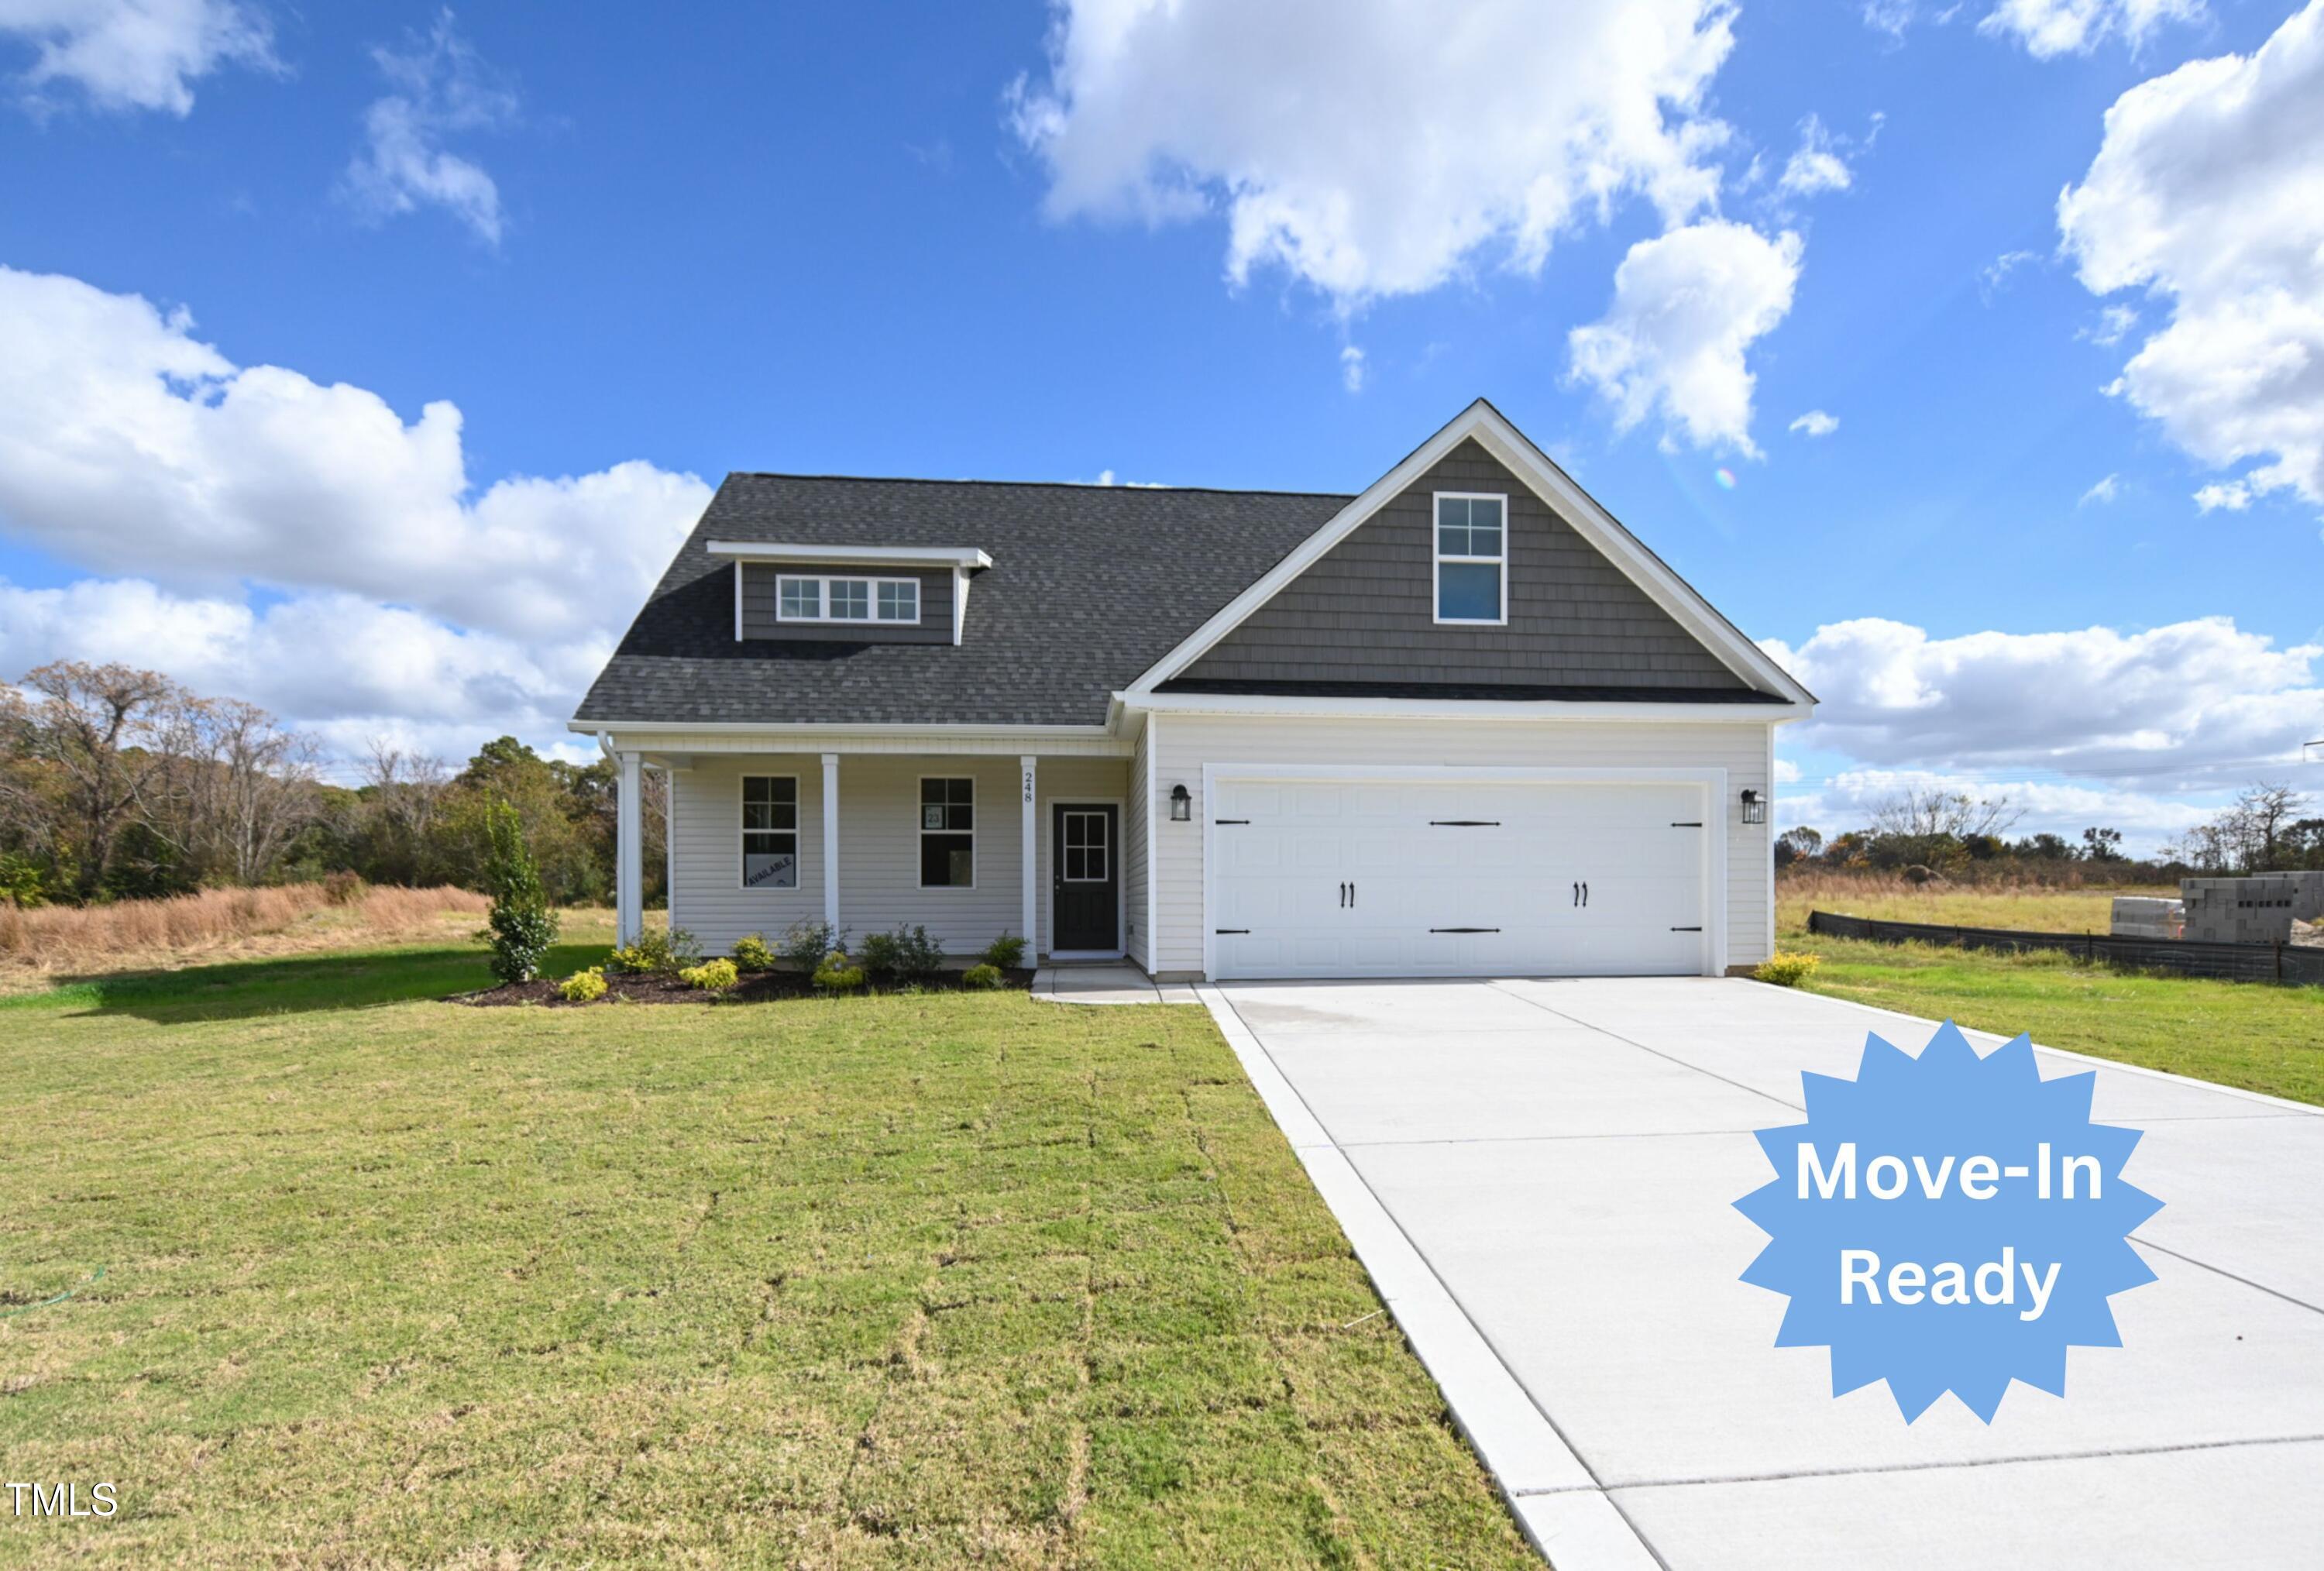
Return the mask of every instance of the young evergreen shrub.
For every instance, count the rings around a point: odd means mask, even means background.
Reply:
[[[505,801],[488,802],[484,815],[488,844],[483,880],[492,901],[485,932],[493,950],[491,968],[504,984],[532,980],[558,933],[559,920],[548,901],[536,864],[525,842],[516,810]]]
[[[906,927],[899,925],[890,932],[869,934],[862,943],[860,958],[864,971],[874,984],[883,986],[923,982],[934,976],[942,967],[944,952],[921,926]]]
[[[604,996],[609,989],[602,969],[593,967],[576,972],[559,984],[559,994],[567,1001],[578,1003],[592,1002]]]
[[[986,947],[980,958],[985,966],[1002,971],[1019,968],[1022,963],[1027,942],[1024,936],[1004,933]]]
[[[1777,952],[1753,971],[1756,979],[1780,986],[1794,986],[1815,971],[1820,965],[1820,956],[1812,954]]]
[[[835,995],[860,991],[866,984],[866,974],[862,967],[853,964],[844,953],[835,949],[824,957],[813,974],[813,984],[819,991]]]
[[[795,970],[807,974],[815,972],[826,956],[835,951],[844,951],[845,934],[828,922],[814,919],[804,919],[790,925],[782,935],[776,953]]]
[[[733,946],[733,959],[739,969],[754,972],[770,970],[775,965],[775,956],[761,934],[751,933],[738,939]]]
[[[1003,980],[1001,970],[991,964],[984,963],[972,966],[963,974],[962,981],[964,987],[973,990],[991,990],[998,988]]]
[[[733,988],[739,983],[739,974],[734,961],[720,957],[681,970],[678,974],[681,980],[698,989],[713,992],[722,992]]]

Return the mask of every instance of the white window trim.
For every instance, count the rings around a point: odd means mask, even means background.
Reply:
[[[881,578],[854,573],[812,573],[783,572],[777,575],[775,599],[777,622],[794,624],[808,624],[872,627],[918,627],[923,624],[924,605],[918,578]],[[832,616],[828,613],[832,601],[830,587],[835,581],[862,582],[868,586],[870,615],[862,618]],[[818,587],[818,605],[825,614],[810,617],[788,615],[783,608],[783,585],[797,581],[815,582]],[[890,586],[910,586],[916,615],[910,619],[881,619],[877,615],[880,587]]]
[[[800,777],[796,773],[750,772],[737,774],[734,798],[736,847],[735,878],[737,891],[755,895],[798,895],[805,886],[803,844],[804,801],[800,788]],[[792,886],[751,885],[747,881],[747,835],[753,833],[786,833],[780,830],[752,830],[743,826],[747,803],[747,781],[753,779],[788,780],[793,785],[794,827],[788,832],[794,839],[795,881]]]
[[[966,884],[930,885],[919,881],[917,887],[925,892],[940,892],[955,890],[973,891],[976,888],[979,860],[977,846],[979,809],[976,776],[973,773],[923,774],[918,777],[912,807],[920,838],[915,842],[917,847],[930,834],[958,835],[965,832],[971,840],[971,881]],[[926,827],[923,816],[925,784],[929,780],[966,780],[971,787],[972,828],[964,832],[952,829],[930,830]],[[916,882],[921,877],[916,866]]]
[[[1428,522],[1432,553],[1431,607],[1433,623],[1437,625],[1480,627],[1507,625],[1509,581],[1510,508],[1508,493],[1433,492]],[[1439,503],[1444,499],[1498,501],[1501,509],[1501,550],[1498,556],[1444,556],[1440,550]],[[1448,618],[1441,615],[1441,566],[1449,561],[1455,564],[1494,565],[1499,568],[1499,615],[1494,618]]]

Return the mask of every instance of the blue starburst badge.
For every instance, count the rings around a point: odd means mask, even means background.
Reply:
[[[2163,1204],[2120,1178],[2141,1132],[2090,1123],[2094,1072],[2042,1079],[2029,1037],[2021,1035],[1983,1059],[1949,1021],[1917,1058],[1869,1034],[1855,1080],[1803,1074],[1808,1123],[1756,1132],[1777,1177],[1734,1204],[1772,1239],[1740,1279],[1790,1298],[1775,1346],[1828,1345],[1834,1397],[1884,1379],[1907,1421],[1914,1420],[1948,1390],[1989,1424],[2012,1379],[2063,1397],[2067,1346],[2121,1346],[2107,1297],[2155,1278],[2126,1238]]]

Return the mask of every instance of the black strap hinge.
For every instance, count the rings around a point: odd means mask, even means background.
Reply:
[[[1703,930],[1699,925],[1691,927],[1673,927],[1668,930],[1679,932],[1700,932]]]
[[[1246,818],[1217,818],[1213,820],[1214,825],[1248,825],[1252,821]]]
[[[1471,927],[1450,927],[1448,928],[1434,928],[1428,930],[1434,934],[1475,934],[1498,933],[1502,930],[1498,928]]]
[[[1214,936],[1249,935],[1251,929],[1214,929]]]
[[[1499,827],[1500,821],[1495,820],[1430,820],[1432,827]]]

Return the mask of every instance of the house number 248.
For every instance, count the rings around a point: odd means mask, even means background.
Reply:
[[[1035,791],[1035,773],[1030,768],[1023,772],[1023,802],[1029,804],[1034,800]]]

